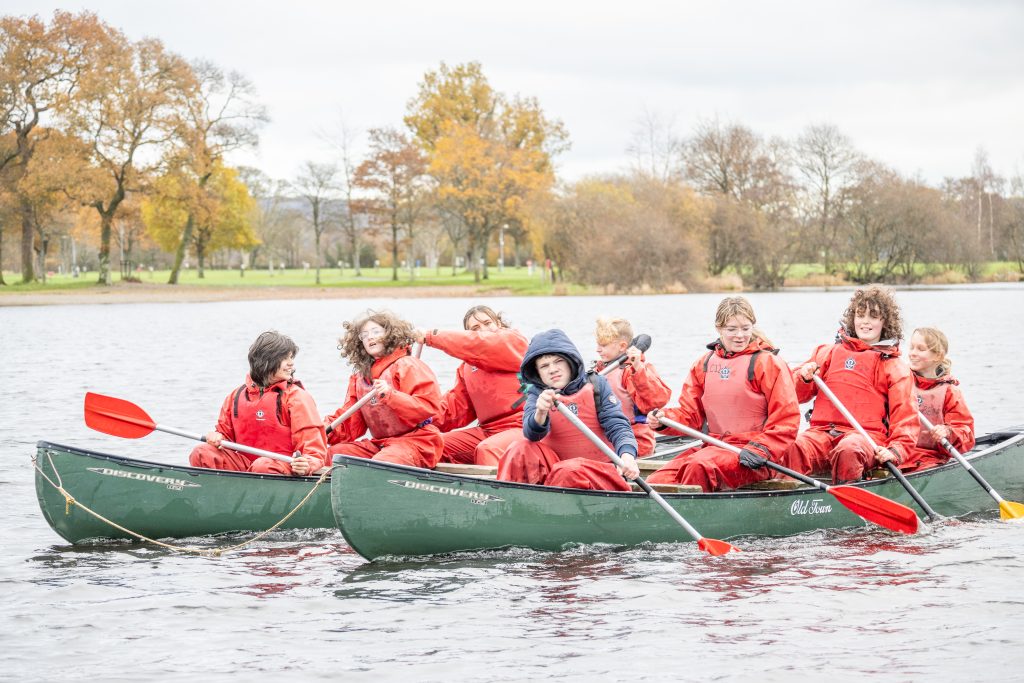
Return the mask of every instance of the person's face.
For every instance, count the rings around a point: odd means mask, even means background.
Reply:
[[[861,312],[856,313],[854,319],[854,330],[857,338],[869,344],[874,344],[880,340],[883,326],[883,319],[879,316],[873,315],[867,307]]]
[[[270,384],[274,384],[278,382],[288,380],[292,378],[294,374],[294,355],[290,355],[282,361],[270,380]]]
[[[717,328],[723,348],[728,352],[733,353],[737,353],[742,351],[747,348],[751,340],[753,332],[753,322],[744,316],[735,315],[728,318],[723,326]]]
[[[621,340],[614,340],[603,344],[598,340],[596,350],[600,360],[607,363],[617,358],[624,353],[628,347],[628,343]]]
[[[908,355],[910,368],[915,372],[921,375],[928,376],[933,376],[939,360],[936,354],[928,348],[924,338],[920,334],[916,332],[912,335]]]
[[[373,358],[380,358],[384,353],[385,349],[383,341],[386,331],[381,325],[371,320],[366,322],[360,330],[359,337],[365,351]]]
[[[570,365],[567,359],[558,355],[552,354],[550,355],[542,355],[536,361],[536,366],[538,374],[542,382],[547,386],[556,389],[560,389],[566,386],[572,378],[570,372]]]
[[[498,330],[499,326],[493,319],[477,311],[470,319],[466,321],[466,330],[473,332],[480,332],[485,331],[492,332]]]

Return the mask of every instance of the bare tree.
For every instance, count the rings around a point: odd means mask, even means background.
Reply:
[[[820,251],[826,272],[831,273],[833,269],[833,253],[836,247],[840,222],[836,219],[839,209],[836,205],[843,190],[852,178],[852,173],[858,156],[849,139],[832,124],[816,124],[808,127],[798,138],[794,147],[795,166],[805,180],[809,220],[816,228],[816,238],[814,242]]]
[[[635,124],[627,151],[633,157],[633,171],[641,175],[665,183],[678,179],[681,155],[683,150],[683,141],[675,134],[673,117],[664,117],[645,108]]]
[[[294,184],[300,195],[308,202],[311,213],[310,220],[313,228],[315,239],[316,284],[321,284],[321,237],[331,224],[330,203],[337,199],[339,188],[337,182],[338,168],[335,164],[317,163],[308,160],[303,166]]]
[[[366,203],[355,198],[356,176],[357,165],[353,147],[355,134],[342,117],[334,134],[321,133],[321,137],[334,147],[338,155],[339,181],[340,191],[345,203],[340,222],[340,226],[352,258],[356,277],[361,277],[360,240],[361,226],[358,215],[366,211]]]

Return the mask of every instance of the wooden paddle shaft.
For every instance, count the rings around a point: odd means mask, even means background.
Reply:
[[[556,401],[555,405],[560,414],[567,419],[611,460],[617,466],[621,468],[625,465],[619,456],[603,441],[575,414],[560,402]],[[700,542],[703,538],[700,533],[691,525],[656,492],[650,486],[643,478],[638,476],[634,481],[685,530],[695,540]]]

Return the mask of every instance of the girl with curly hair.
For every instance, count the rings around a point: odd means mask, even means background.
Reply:
[[[345,335],[339,339],[339,348],[355,372],[350,376],[344,405],[324,420],[327,425],[367,394],[374,396],[348,419],[335,427],[328,437],[329,455],[347,455],[418,467],[433,468],[441,457],[443,443],[438,428],[432,423],[441,406],[440,390],[434,372],[411,354],[410,347],[416,336],[412,324],[387,311],[368,311],[353,320],[344,323]],[[368,430],[369,439],[361,438]]]
[[[856,431],[827,397],[817,397],[810,418],[810,428],[799,436],[784,457],[784,465],[803,473],[831,472],[833,481],[839,483],[860,480],[878,466],[890,461],[898,465],[907,459],[918,440],[919,426],[910,370],[900,361],[899,343],[903,337],[900,310],[892,291],[877,284],[855,291],[843,315],[835,343],[818,346],[809,359],[793,372],[798,400],[802,403],[812,400],[818,392],[812,376],[817,373],[878,445],[875,449]]]

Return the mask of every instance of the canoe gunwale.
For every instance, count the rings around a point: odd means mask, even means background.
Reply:
[[[484,485],[498,490],[513,489],[558,493],[572,495],[634,499],[647,497],[646,492],[593,490],[539,485],[497,480],[482,480],[471,475],[462,475],[391,463],[384,463],[364,458],[340,455],[336,459],[331,469],[352,465],[397,472],[424,480],[454,482],[472,482],[476,485]],[[692,493],[661,493],[662,498],[683,500],[692,499],[768,498],[804,495],[819,488],[806,485],[793,489],[771,490],[740,490]],[[1002,430],[980,437],[975,448],[963,456],[971,463],[999,455],[1005,449],[1024,439],[1024,431]],[[946,464],[903,475],[909,479],[923,479],[940,472],[961,468],[957,461],[952,459]],[[891,478],[864,480],[843,485],[867,489],[885,485]]]
[[[62,452],[74,455],[109,461],[117,463],[145,469],[169,469],[192,475],[238,477],[251,480],[255,479],[267,481],[304,481],[314,482],[318,480],[319,476],[303,476],[283,477],[279,475],[199,468],[188,465],[143,460],[96,451],[41,440],[36,443],[37,450],[49,450]]]

